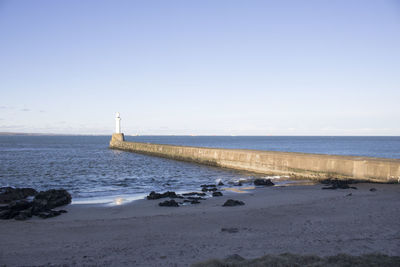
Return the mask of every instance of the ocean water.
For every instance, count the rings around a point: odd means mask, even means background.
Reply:
[[[200,185],[206,183],[214,183],[218,178],[226,182],[242,179],[254,178],[259,175],[202,165],[108,149],[110,136],[0,136],[0,186],[31,187],[41,191],[53,188],[63,188],[71,192],[75,203],[84,202],[100,202],[118,197],[131,198],[142,198],[151,191],[162,191],[171,190],[179,192],[199,190]],[[168,136],[140,136],[125,138],[130,141],[210,147],[239,148],[314,153],[369,156],[373,157],[400,158],[400,137],[256,137]]]

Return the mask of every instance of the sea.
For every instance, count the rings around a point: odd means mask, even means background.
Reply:
[[[257,174],[214,167],[110,149],[108,147],[111,136],[41,136],[5,135],[0,137],[0,187],[31,187],[39,191],[57,188],[64,188],[72,194],[74,204],[97,203],[119,203],[144,198],[150,191],[171,191],[180,192],[199,191],[200,185],[214,183],[219,179],[227,184],[263,176]],[[362,156],[400,159],[400,137],[365,137],[309,136],[305,137],[287,136],[126,136],[127,141],[191,146],[248,149],[342,155]]]

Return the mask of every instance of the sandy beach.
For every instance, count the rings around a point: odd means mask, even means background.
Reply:
[[[396,184],[356,184],[357,189],[321,190],[322,185],[288,186],[259,188],[243,193],[224,192],[224,196],[211,198],[198,204],[178,207],[159,207],[158,203],[164,200],[139,200],[124,205],[110,206],[76,204],[65,207],[68,213],[46,220],[35,218],[25,221],[8,220],[0,222],[0,266],[22,266],[55,265],[80,266],[84,265],[113,266],[185,266],[212,258],[222,258],[234,254],[247,258],[253,258],[268,254],[292,253],[301,254],[312,254],[322,256],[343,253],[354,255],[369,253],[379,253],[400,256],[400,186]],[[244,206],[222,207],[223,203],[230,198],[245,202]],[[370,188],[378,189],[371,193]]]

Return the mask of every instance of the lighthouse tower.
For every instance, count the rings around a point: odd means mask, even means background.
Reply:
[[[118,112],[117,111],[115,120],[116,122],[116,129],[115,133],[119,133],[117,134],[121,133],[121,127],[120,122],[121,118],[120,117],[120,113]]]
[[[116,113],[115,122],[115,132],[112,136],[112,139],[110,143],[111,148],[115,142],[122,142],[126,139],[124,139],[124,135],[121,131],[121,127],[120,122],[121,121],[120,114],[119,112]]]

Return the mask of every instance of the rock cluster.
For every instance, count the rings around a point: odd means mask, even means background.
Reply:
[[[241,201],[237,200],[229,199],[222,205],[225,207],[230,206],[228,207],[234,206],[245,205],[245,203]]]
[[[159,203],[159,206],[170,207],[177,207],[185,203],[196,204],[202,203],[199,201],[207,199],[203,197],[208,195],[206,192],[212,192],[212,197],[224,196],[220,191],[219,193],[217,186],[223,185],[222,181],[218,181],[218,185],[212,184],[205,184],[201,185],[202,192],[192,192],[184,193],[180,195],[172,191],[168,191],[163,193],[159,193],[152,191],[146,198],[149,200],[155,200],[163,198],[169,198],[171,199]],[[173,199],[183,199],[183,202],[178,202]]]
[[[216,197],[223,196],[222,192],[213,192],[212,195],[214,197]]]
[[[352,184],[356,182],[352,180],[347,180],[331,179],[321,180],[321,184],[325,184],[327,186],[322,188],[323,189],[329,189],[333,190],[340,189],[357,189],[357,188],[353,186],[349,186],[349,184]]]
[[[9,203],[12,201],[24,199],[30,196],[34,196],[38,193],[35,189],[29,188],[19,188],[7,187],[4,187],[0,188],[0,204],[4,204]]]
[[[213,187],[211,188],[203,187],[202,190],[204,192],[213,192],[217,191],[217,188]]]
[[[181,195],[186,196],[195,196],[193,195],[202,196],[206,196],[206,193],[202,192],[191,192],[187,193],[184,193]]]
[[[33,216],[37,216],[43,218],[47,218],[54,217],[66,212],[65,210],[53,210],[54,208],[65,205],[70,204],[72,199],[70,194],[65,189],[55,190],[56,189],[38,192],[36,190],[29,188],[12,188],[8,187],[0,189],[0,198],[5,205],[0,206],[0,219],[8,219],[25,220]],[[28,197],[33,197],[33,199],[29,199]]]
[[[207,194],[200,192],[193,192],[182,194],[186,197],[179,195],[172,191],[168,191],[164,193],[157,193],[153,190],[146,198],[149,200],[155,200],[163,198],[173,198],[159,203],[159,206],[170,207],[179,207],[180,204],[187,203],[194,204],[198,204],[201,202],[198,200],[204,200],[206,199],[200,196],[204,196]],[[183,202],[178,202],[173,199],[184,199]]]
[[[206,200],[206,198],[198,197],[187,197],[188,200]]]
[[[195,200],[185,199],[184,202],[186,203],[195,204],[199,204],[202,203],[198,200],[194,199]]]
[[[272,179],[255,179],[254,181],[254,185],[259,186],[274,186],[274,183],[270,180]]]
[[[183,198],[183,197],[178,195],[174,192],[172,191],[168,191],[164,193],[157,193],[154,191],[152,191],[147,197],[148,200],[153,200],[163,198]]]
[[[207,188],[211,187],[212,188],[216,188],[216,185],[214,184],[204,184],[200,186],[202,187],[200,188]]]
[[[172,199],[173,200],[167,200],[163,202],[159,203],[159,206],[163,206],[174,207],[179,207],[179,203]]]

